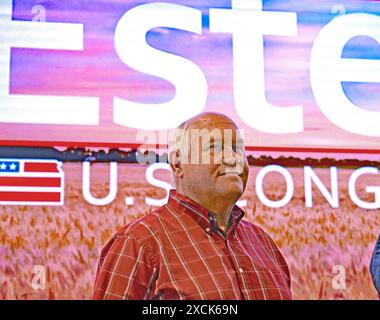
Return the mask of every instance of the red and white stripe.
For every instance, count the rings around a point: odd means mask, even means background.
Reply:
[[[43,160],[21,159],[0,159],[0,164],[2,161],[11,162],[17,162],[21,165],[19,172],[0,172],[0,205],[63,205],[64,201],[64,173],[61,167],[62,162],[55,160]]]

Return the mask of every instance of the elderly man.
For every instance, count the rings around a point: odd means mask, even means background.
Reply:
[[[236,204],[246,187],[249,168],[245,155],[243,142],[236,125],[229,117],[215,113],[203,113],[183,123],[169,142],[169,159],[176,186],[176,190],[170,190],[167,204],[151,213],[130,223],[119,231],[102,250],[93,296],[94,299],[291,299],[289,270],[281,253],[271,238],[259,227],[243,219],[244,213]],[[206,132],[211,132],[208,139],[203,139]]]

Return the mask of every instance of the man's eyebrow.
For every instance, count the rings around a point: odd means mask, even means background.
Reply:
[[[213,143],[216,142],[218,143],[223,141],[223,138],[211,136],[207,137],[209,138],[203,139],[203,138],[201,139],[205,142]]]

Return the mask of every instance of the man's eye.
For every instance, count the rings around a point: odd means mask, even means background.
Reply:
[[[212,150],[215,152],[219,152],[222,151],[222,145],[220,144],[215,144],[212,146]]]

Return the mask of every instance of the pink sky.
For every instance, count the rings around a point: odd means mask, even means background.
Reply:
[[[84,40],[84,52],[19,49],[12,49],[11,79],[10,92],[14,94],[30,94],[92,96],[100,97],[100,126],[78,126],[23,124],[0,124],[0,140],[37,141],[63,141],[117,143],[135,142],[136,130],[112,124],[112,97],[116,96],[140,102],[155,103],[170,99],[174,93],[173,86],[167,81],[134,71],[121,61],[114,49],[113,34],[118,19],[138,2],[129,2],[125,3],[115,1],[93,7],[91,12],[79,6],[51,3],[47,11],[47,21],[73,22],[83,23],[85,27]],[[248,127],[237,114],[234,105],[232,77],[233,76],[231,38],[230,34],[211,34],[206,25],[201,36],[159,28],[148,36],[148,42],[157,48],[181,55],[200,66],[208,80],[208,99],[204,110],[221,112],[230,116],[245,132],[246,145],[250,146],[347,148],[380,150],[380,138],[352,134],[333,125],[321,112],[315,102],[309,79],[309,67],[310,51],[315,37],[323,26],[322,23],[304,23],[301,14],[307,11],[304,5],[300,5],[297,37],[266,37],[265,58],[266,86],[266,94],[268,101],[278,106],[303,105],[304,119],[304,133],[278,135],[260,132]],[[16,0],[14,11],[14,19],[30,19],[29,3]],[[360,98],[363,102],[370,101],[374,106],[380,97],[375,89],[367,96]],[[210,1],[199,8],[207,15],[207,4],[215,8],[216,2]],[[197,1],[171,1],[196,7]],[[310,12],[323,10],[309,2]],[[297,5],[292,2],[289,11]],[[276,2],[277,8],[285,5]],[[111,11],[105,8],[112,7]]]

